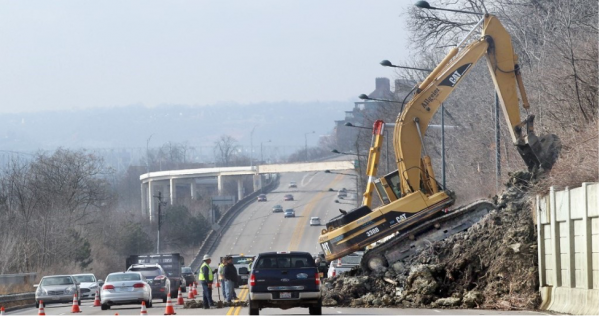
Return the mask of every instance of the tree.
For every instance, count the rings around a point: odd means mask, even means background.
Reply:
[[[228,167],[234,158],[239,147],[236,140],[232,137],[228,135],[222,135],[216,143],[215,141],[214,148],[215,161],[218,166],[223,166]]]

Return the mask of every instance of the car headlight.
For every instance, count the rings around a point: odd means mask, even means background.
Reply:
[[[98,285],[96,284],[94,284],[90,286],[89,289],[94,289],[98,287]]]
[[[41,287],[38,287],[36,291],[36,294],[39,295],[47,295],[47,291]]]
[[[76,291],[76,287],[68,287],[67,289],[66,287],[65,293],[68,294],[74,294]]]

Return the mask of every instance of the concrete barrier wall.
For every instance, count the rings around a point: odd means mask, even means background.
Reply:
[[[536,202],[538,233],[538,254],[540,289],[543,302],[539,309],[572,314],[599,314],[598,268],[599,252],[598,183],[583,183],[581,187],[571,189],[557,190],[552,186],[548,195],[542,196],[537,196]]]

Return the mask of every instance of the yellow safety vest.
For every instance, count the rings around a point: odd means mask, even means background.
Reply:
[[[213,274],[212,270],[209,265],[205,262],[204,262],[200,268],[199,279],[201,281],[206,281],[204,275],[202,271],[204,266],[207,266],[209,271],[209,274],[208,281],[211,282],[213,281]]]

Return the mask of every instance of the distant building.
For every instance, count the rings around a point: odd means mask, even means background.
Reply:
[[[379,117],[381,112],[380,108],[384,106],[389,106],[387,102],[379,101],[358,101],[354,103],[354,108],[350,111],[345,111],[345,116],[343,120],[336,120],[333,133],[337,146],[337,150],[355,152],[356,145],[355,143],[360,129],[347,126],[345,125],[349,123],[355,126],[362,126],[371,128],[370,123],[377,119],[382,119],[386,122],[391,123],[397,118]],[[402,101],[415,85],[415,82],[403,79],[396,79],[393,92],[390,88],[390,80],[387,78],[376,78],[376,85],[375,90],[368,94],[368,98],[397,101]],[[411,98],[406,98],[406,102]]]

